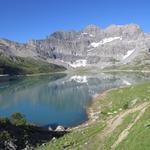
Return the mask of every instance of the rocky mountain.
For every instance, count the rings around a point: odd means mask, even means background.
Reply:
[[[134,24],[129,24],[127,25],[112,25],[104,29],[101,28],[95,25],[90,25],[83,29],[79,31],[67,31],[69,32],[61,31],[55,32],[46,38],[42,40],[29,40],[26,44],[22,44],[4,39],[0,39],[0,52],[5,54],[9,56],[25,57],[30,57],[36,59],[40,59],[45,60],[51,63],[60,64],[65,66],[69,68],[86,67],[91,66],[96,66],[102,68],[106,66],[110,66],[116,64],[114,63],[121,64],[126,64],[131,62],[138,56],[142,55],[143,52],[148,53],[150,52],[150,34],[144,33],[138,25]]]

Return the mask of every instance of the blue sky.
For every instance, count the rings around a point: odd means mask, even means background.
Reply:
[[[79,30],[83,28],[89,24],[94,24],[98,25],[103,28],[109,25],[114,24],[122,24],[135,23],[140,25],[145,32],[150,32],[150,0],[0,0],[0,38],[7,38],[11,40],[21,42],[25,42],[30,39],[40,39],[45,37],[55,31],[60,30],[73,30],[71,29]]]

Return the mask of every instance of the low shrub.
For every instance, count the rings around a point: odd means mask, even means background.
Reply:
[[[123,109],[128,109],[129,107],[129,103],[127,102],[123,105]]]
[[[11,117],[11,121],[14,125],[19,126],[28,124],[27,123],[27,122],[25,118],[21,113],[17,112],[16,112],[12,114]]]
[[[7,118],[0,118],[0,124],[6,124],[10,123],[9,119]]]

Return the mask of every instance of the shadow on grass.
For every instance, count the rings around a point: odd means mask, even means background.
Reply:
[[[18,150],[26,148],[33,147],[40,145],[47,142],[51,140],[55,137],[56,138],[62,137],[63,135],[67,133],[67,131],[49,131],[46,129],[39,127],[31,125],[18,126],[14,125],[13,124],[9,122],[10,123],[0,123],[0,149],[6,150],[4,149]]]

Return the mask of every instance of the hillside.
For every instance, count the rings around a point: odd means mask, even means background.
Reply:
[[[123,88],[110,90],[102,94],[96,98],[89,112],[89,118],[90,120],[86,123],[80,126],[75,128],[69,133],[60,138],[54,140],[42,146],[35,148],[37,150],[43,149],[45,150],[56,149],[54,150],[65,149],[74,149],[85,150],[89,149],[100,150],[98,149],[105,150],[111,150],[109,149],[116,150],[124,149],[128,148],[128,150],[148,150],[150,146],[149,139],[150,141],[150,136],[149,132],[150,128],[150,121],[149,117],[150,109],[150,96],[149,91],[150,87],[150,83],[140,84]]]
[[[0,56],[0,74],[17,75],[33,74],[42,73],[51,73],[55,72],[64,71],[65,69],[64,67],[53,64],[51,64],[43,60],[36,59],[30,58],[26,58],[14,56],[7,56],[1,53]]]

